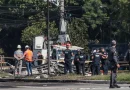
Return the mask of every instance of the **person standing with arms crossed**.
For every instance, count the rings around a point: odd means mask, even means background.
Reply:
[[[28,45],[25,46],[26,51],[24,53],[24,57],[26,64],[28,75],[26,76],[30,76],[31,75],[32,77],[32,67],[33,57],[33,53]]]
[[[118,56],[116,48],[116,41],[114,40],[112,40],[112,46],[110,48],[109,54],[109,58],[111,66],[111,70],[110,83],[110,87],[108,88],[119,88],[121,87],[117,85],[117,79],[116,81],[117,77],[117,70],[120,66],[118,62]]]
[[[24,58],[23,55],[23,51],[21,51],[21,45],[19,45],[18,44],[17,49],[19,49],[14,52],[15,64],[15,74],[19,74],[20,75],[21,74],[22,66],[22,59]]]

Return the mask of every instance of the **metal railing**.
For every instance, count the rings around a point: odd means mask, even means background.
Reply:
[[[0,71],[10,73],[12,74],[14,78],[18,75],[15,74],[15,63],[14,65],[9,63],[8,61],[15,62],[15,58],[13,57],[4,57],[4,55],[0,55]],[[60,75],[64,73],[64,64],[63,60],[57,60],[59,61],[55,60],[51,60],[50,69],[52,70],[50,70],[52,75]],[[46,61],[44,64],[36,66],[33,66],[33,72],[34,70],[33,75],[37,75],[46,74],[48,73],[48,66]],[[86,61],[86,68],[87,68],[86,72],[89,72],[92,64],[91,62],[93,61]],[[124,61],[123,61],[118,62],[122,65],[120,66],[128,66],[129,65],[128,62]],[[26,71],[26,67],[24,64],[22,67],[22,71],[24,72],[28,72]],[[44,59],[35,59],[34,62],[37,61],[42,60]],[[22,75],[24,76],[27,74],[25,73]]]

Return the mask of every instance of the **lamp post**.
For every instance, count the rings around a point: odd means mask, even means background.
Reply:
[[[49,24],[49,0],[47,0],[47,43],[48,47],[47,52],[48,66],[48,75],[50,75],[50,37]]]

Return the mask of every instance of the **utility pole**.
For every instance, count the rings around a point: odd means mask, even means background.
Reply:
[[[65,10],[64,9],[64,0],[60,0],[60,34],[65,34],[66,32],[66,27],[62,25],[65,24],[64,15]]]
[[[49,0],[47,0],[47,43],[48,47],[47,52],[48,66],[48,75],[50,75],[50,37],[49,24]]]
[[[59,27],[60,25],[59,29],[60,33],[58,37],[58,42],[63,43],[67,42],[65,41],[70,41],[69,34],[68,36],[67,32],[66,28],[67,30],[67,25],[65,20],[64,17],[65,17],[64,13],[65,13],[64,0],[60,0],[59,2],[60,10],[60,20]]]

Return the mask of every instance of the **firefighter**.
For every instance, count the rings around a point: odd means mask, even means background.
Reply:
[[[128,49],[125,55],[125,60],[128,61],[129,65],[129,72],[130,70],[130,43],[129,41],[128,48]]]
[[[79,70],[81,75],[81,71],[84,76],[85,74],[85,65],[86,55],[82,52],[84,51],[80,51],[79,60]]]
[[[101,51],[101,59],[103,71],[103,74],[106,75],[108,74],[108,54],[102,46]]]
[[[96,49],[96,52],[93,53],[92,58],[93,61],[91,62],[93,63],[92,70],[92,75],[99,75],[100,73],[100,66],[101,56],[101,52],[100,54],[99,49]]]
[[[67,44],[66,47],[66,51],[65,49],[63,53],[64,55],[64,63],[65,61],[64,66],[64,72],[66,75],[69,70],[69,73],[72,73],[72,59],[71,59],[73,55],[72,51],[69,49],[70,45],[71,44]]]
[[[116,48],[116,41],[114,40],[112,40],[112,47],[110,47],[109,56],[110,63],[111,67],[111,71],[110,82],[110,88],[119,88],[121,87],[117,85],[117,80],[116,82],[117,74],[117,70],[120,66],[118,62],[118,56]]]

